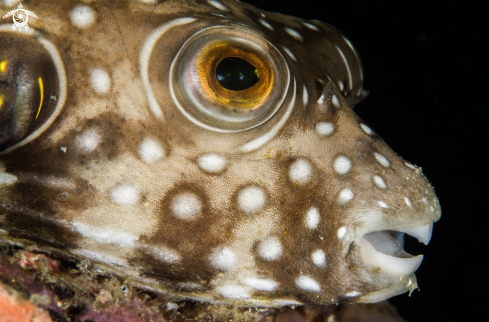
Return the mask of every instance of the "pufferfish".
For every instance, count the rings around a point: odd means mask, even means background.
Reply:
[[[442,213],[433,189],[418,167],[398,157],[374,131],[354,113],[353,106],[366,98],[361,62],[354,46],[340,31],[325,23],[266,12],[235,0],[31,1],[24,6],[38,17],[28,19],[28,28],[13,30],[11,17],[2,20],[0,35],[0,242],[25,247],[73,260],[87,260],[118,276],[131,276],[134,287],[193,301],[263,307],[379,301],[417,288],[415,273],[423,258],[403,251],[405,233],[428,245],[434,224]],[[2,15],[17,8],[18,0],[4,0],[0,8]]]

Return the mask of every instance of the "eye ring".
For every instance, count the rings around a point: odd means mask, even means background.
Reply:
[[[280,108],[286,96],[290,81],[290,72],[287,64],[281,53],[269,42],[261,36],[252,31],[232,26],[215,26],[198,31],[185,42],[176,55],[170,66],[169,80],[170,94],[176,106],[184,116],[199,127],[209,130],[222,133],[237,132],[252,129],[268,121]],[[237,57],[245,60],[258,69],[260,74],[260,78],[257,83],[247,89],[236,91],[229,90],[220,85],[216,77],[216,69],[219,63],[227,57]]]
[[[58,81],[56,104],[49,115],[40,126],[29,132],[28,131],[26,136],[22,138],[11,146],[0,152],[1,155],[8,153],[30,142],[39,136],[50,127],[62,111],[66,100],[67,92],[67,83],[65,69],[60,55],[54,44],[43,37],[39,32],[32,28],[30,28],[27,32],[13,31],[12,32],[11,25],[0,25],[0,33],[18,34],[24,36],[30,36],[39,43],[44,50],[48,53],[54,67]],[[39,82],[39,86],[41,89],[41,95],[44,101],[52,99],[44,93],[44,84],[42,80],[35,80]],[[36,120],[41,110],[41,104],[36,112]]]

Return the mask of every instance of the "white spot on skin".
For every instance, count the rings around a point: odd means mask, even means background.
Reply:
[[[374,178],[374,182],[377,187],[381,189],[386,189],[387,187],[386,183],[385,182],[381,176],[377,175],[375,175]]]
[[[366,125],[362,123],[360,123],[360,126],[365,133],[369,135],[372,135],[373,133],[373,131]]]
[[[324,137],[329,135],[333,133],[334,131],[334,126],[332,123],[328,122],[318,122],[315,127],[316,133],[321,136]]]
[[[133,206],[138,204],[140,199],[140,192],[135,186],[127,184],[122,184],[113,188],[110,193],[112,201],[117,204],[125,206]]]
[[[199,198],[195,193],[189,192],[185,192],[177,195],[172,201],[171,207],[174,214],[179,218],[185,220],[191,220],[196,218],[201,212],[202,204]]]
[[[63,151],[65,154],[67,150],[67,148],[65,145],[64,147],[60,147],[61,151]]]
[[[156,4],[157,2],[157,0],[138,0],[141,2],[151,4]]]
[[[312,174],[312,166],[307,160],[303,159],[298,159],[290,165],[289,172],[289,176],[290,180],[294,183],[299,182],[300,185],[305,184],[310,181]]]
[[[91,85],[95,92],[99,94],[108,94],[111,88],[111,80],[108,74],[104,69],[98,68],[93,68],[90,73],[90,77]]]
[[[325,100],[326,98],[325,94],[322,94],[318,100],[317,103],[322,106],[325,106]]]
[[[337,108],[341,107],[340,106],[340,102],[337,96],[335,95],[334,94],[331,100],[333,105]]]
[[[92,129],[93,130],[87,130],[83,132],[83,133],[76,137],[76,140],[80,148],[85,152],[89,153],[91,152],[98,147],[101,138],[98,132]]]
[[[308,28],[314,31],[319,31],[319,28],[316,26],[310,23],[306,22],[302,22],[303,25]]]
[[[298,278],[297,278],[295,282],[298,287],[306,291],[319,292],[321,289],[320,285],[313,279],[307,276],[302,276]]]
[[[320,249],[319,249],[312,253],[312,260],[315,265],[319,267],[325,267],[326,263],[326,259],[324,251]]]
[[[266,21],[260,18],[258,20],[260,24],[261,24],[267,28],[272,31],[274,31],[273,27]]]
[[[214,249],[210,258],[211,264],[216,268],[224,271],[229,269],[233,267],[236,261],[236,257],[235,253],[230,250],[229,248],[225,247],[221,247]]]
[[[267,260],[268,261],[276,260],[277,259],[281,256],[282,252],[282,246],[278,238],[274,237],[268,237],[260,242],[257,249],[258,253],[259,256]]]
[[[73,25],[79,28],[84,28],[88,27],[94,23],[96,18],[96,16],[95,11],[88,6],[84,5],[77,5],[71,12],[70,17]]]
[[[342,205],[344,205],[352,200],[354,196],[353,192],[350,189],[346,188],[342,190],[341,191],[338,198],[338,202]]]
[[[405,165],[410,168],[414,170],[418,169],[416,167],[416,166],[413,165],[413,164],[406,162],[405,161]]]
[[[4,5],[7,7],[13,6],[18,4],[21,0],[3,0]]]
[[[278,285],[278,283],[270,279],[266,279],[258,278],[252,277],[254,278],[246,278],[245,280],[245,284],[254,289],[261,291],[274,291]]]
[[[164,150],[162,146],[157,140],[151,138],[147,138],[142,141],[142,142],[139,147],[139,148],[138,152],[139,156],[143,162],[151,164],[161,159],[164,155]]]
[[[303,91],[303,105],[306,107],[308,103],[308,92],[306,87],[304,84]]]
[[[387,159],[386,157],[379,153],[375,152],[374,155],[376,159],[382,166],[386,167],[390,167],[390,163]]]
[[[379,207],[386,209],[388,209],[388,205],[383,201],[378,201],[377,203]]]
[[[251,186],[246,188],[239,192],[238,197],[238,205],[241,210],[247,214],[251,214],[256,212],[260,210],[265,206],[266,200],[266,196],[265,191],[261,188],[255,186]]]
[[[0,187],[3,186],[7,186],[14,183],[18,180],[17,176],[6,173],[0,173]]]
[[[287,54],[293,61],[297,62],[296,56],[286,47],[284,46],[282,46],[284,50]]]
[[[347,230],[345,226],[344,226],[340,228],[339,228],[337,232],[337,236],[340,240],[341,239],[346,235]]]
[[[216,154],[209,154],[201,157],[197,160],[200,168],[205,171],[213,173],[218,173],[222,171],[225,167],[227,163],[227,162],[226,158],[220,155]]]
[[[217,9],[223,11],[228,11],[229,9],[223,4],[219,1],[215,0],[208,0],[208,3]]]
[[[346,293],[345,296],[350,297],[355,297],[361,295],[361,293],[356,291],[351,291],[353,292]]]
[[[313,229],[317,228],[320,220],[320,216],[319,211],[317,208],[313,207],[308,210],[308,211],[305,218],[306,222],[306,227],[310,228],[308,229]]]
[[[299,41],[303,41],[303,36],[298,32],[292,28],[288,27],[284,27],[284,29],[288,35],[289,35],[295,39]]]
[[[342,175],[346,174],[351,170],[352,166],[352,162],[347,157],[343,156],[338,156],[335,160],[333,166],[334,170],[339,174],[343,174]]]
[[[147,251],[149,252],[159,260],[171,264],[179,262],[181,259],[180,255],[174,250],[171,249],[163,246],[143,246],[142,248]]]
[[[167,263],[175,263],[180,261],[180,257],[179,254],[172,250],[166,249],[160,249],[160,250],[157,256],[158,256],[159,259]]]
[[[299,305],[303,305],[303,303],[288,299],[278,299],[272,301],[273,305],[279,307],[286,306]]]
[[[97,227],[77,222],[73,222],[73,225],[77,230],[83,237],[91,239],[101,244],[115,244],[121,247],[134,247],[136,241],[139,237],[136,235],[131,234],[124,231],[106,228]]]
[[[95,261],[95,262],[110,263],[116,264],[122,266],[127,266],[128,264],[126,260],[113,255],[100,252],[83,249],[73,249],[72,252],[84,258],[86,258]]]
[[[219,293],[224,297],[234,299],[243,299],[250,298],[250,296],[247,290],[243,287],[235,285],[231,285],[230,284],[226,285],[220,286],[216,288]]]
[[[51,187],[66,190],[73,190],[77,188],[77,184],[73,181],[65,178],[53,176],[49,176],[35,175],[33,179],[38,182],[42,183],[43,185],[47,187]],[[24,174],[24,179],[26,179],[30,176]]]
[[[338,80],[338,87],[341,93],[342,92],[343,92],[344,87],[344,83],[340,80]]]
[[[411,201],[409,197],[404,197],[404,200],[407,205],[411,208],[413,209],[413,206]]]

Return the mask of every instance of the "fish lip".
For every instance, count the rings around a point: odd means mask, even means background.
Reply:
[[[415,226],[392,229],[375,230],[364,234],[360,239],[359,244],[359,248],[360,258],[365,266],[378,269],[391,275],[412,275],[419,267],[424,257],[423,255],[414,256],[404,251],[403,246],[399,241],[394,238],[390,232],[396,232],[405,233],[413,237],[418,239],[418,241],[428,245],[432,235],[433,222],[432,221],[427,224]]]

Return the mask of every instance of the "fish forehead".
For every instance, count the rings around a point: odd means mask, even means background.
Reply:
[[[30,141],[0,155],[0,191],[3,238],[17,244],[33,242],[41,249],[54,249],[70,256],[90,259],[119,273],[133,276],[140,286],[167,292],[180,291],[181,296],[199,300],[230,302],[240,300],[242,305],[322,304],[341,301],[371,301],[370,295],[389,288],[388,296],[402,292],[406,287],[369,274],[357,255],[361,237],[367,232],[424,225],[439,218],[440,212],[434,191],[419,169],[401,159],[352,111],[352,106],[363,98],[361,66],[355,50],[342,34],[328,24],[268,13],[236,1],[166,1],[155,4],[141,1],[120,1],[112,5],[96,2],[32,1],[27,7],[40,18],[29,20],[30,26],[57,49],[66,75],[66,99],[59,115],[45,131]],[[184,47],[198,32],[208,32],[211,38],[221,35],[216,30],[236,30],[244,38],[258,37],[278,52],[286,67],[279,76],[285,89],[278,111],[263,124],[244,131],[222,132],[203,127],[186,117],[174,95],[170,70],[176,58],[190,56]],[[50,100],[57,101],[60,97],[47,92]]]

